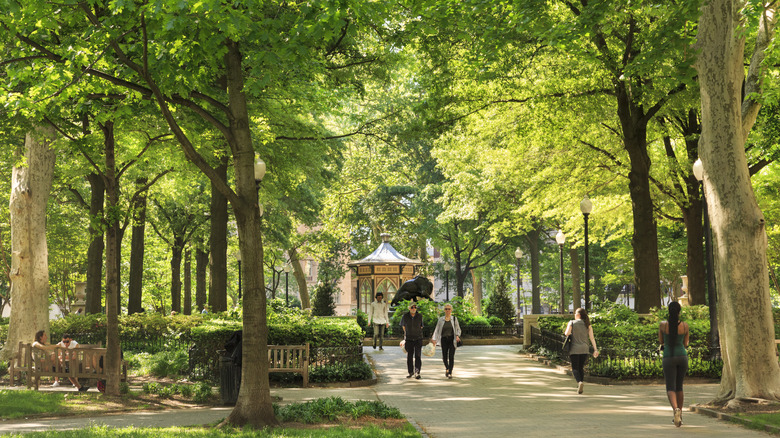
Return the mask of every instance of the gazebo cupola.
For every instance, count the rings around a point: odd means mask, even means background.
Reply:
[[[416,275],[417,267],[423,265],[422,261],[410,259],[398,253],[389,242],[390,238],[388,233],[381,234],[382,242],[376,250],[361,260],[351,262],[347,265],[357,272],[357,307],[365,312],[373,300],[376,293],[382,292],[387,302],[391,301],[401,284],[412,278]]]

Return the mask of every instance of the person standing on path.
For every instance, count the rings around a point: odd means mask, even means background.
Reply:
[[[434,346],[441,340],[442,356],[445,368],[445,377],[452,379],[452,372],[454,365],[454,357],[457,344],[460,340],[461,330],[457,318],[452,315],[452,305],[448,303],[444,306],[445,315],[439,318],[431,340]]]
[[[671,302],[668,307],[668,320],[659,324],[658,338],[663,354],[663,359],[662,363],[667,394],[670,404],[674,412],[673,423],[677,428],[683,424],[681,415],[684,402],[683,381],[688,369],[688,360],[686,348],[689,344],[689,329],[688,324],[679,320],[681,305],[677,302]]]
[[[383,292],[376,292],[375,301],[370,304],[368,316],[369,321],[373,326],[373,349],[377,349],[377,338],[379,338],[379,350],[383,350],[383,344],[384,330],[389,327],[388,315],[389,311],[387,302],[383,301]]]
[[[416,379],[420,379],[422,339],[423,339],[423,319],[421,314],[417,313],[417,304],[413,301],[409,307],[409,312],[403,315],[401,322],[401,326],[404,332],[405,347],[407,351],[407,362],[408,374],[407,378],[415,377]]]
[[[599,353],[587,312],[584,308],[578,308],[575,312],[575,319],[568,323],[565,333],[566,336],[572,334],[572,343],[569,355],[571,363],[573,375],[578,384],[577,389],[578,394],[582,394],[584,389],[584,369],[589,353],[590,344],[592,344],[594,350],[593,357],[598,357]]]

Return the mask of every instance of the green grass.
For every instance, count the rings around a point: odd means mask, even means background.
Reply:
[[[28,415],[61,413],[66,411],[65,402],[65,393],[47,393],[35,391],[17,390],[0,390],[0,418],[7,419],[21,418]]]
[[[413,426],[407,423],[402,429],[383,429],[373,425],[355,429],[340,426],[323,429],[298,429],[282,428],[258,430],[250,429],[225,429],[181,428],[164,428],[160,429],[150,428],[133,428],[115,429],[102,426],[70,431],[58,431],[36,432],[21,434],[12,434],[7,436],[20,436],[35,438],[95,438],[102,437],[155,438],[172,438],[181,437],[204,438],[226,438],[273,437],[277,438],[294,437],[352,438],[362,438],[421,437]]]
[[[737,414],[735,422],[739,423],[752,429],[765,430],[765,426],[770,425],[768,426],[780,427],[780,413],[764,413],[762,414]]]

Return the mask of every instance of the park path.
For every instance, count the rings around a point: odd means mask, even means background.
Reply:
[[[584,395],[578,395],[572,377],[519,355],[519,346],[467,346],[457,350],[454,380],[445,379],[439,348],[435,357],[423,357],[422,380],[407,379],[405,357],[398,347],[389,347],[382,351],[367,349],[368,355],[375,364],[378,376],[378,385],[358,388],[291,388],[273,389],[272,394],[283,398],[284,402],[299,402],[321,397],[338,396],[350,400],[380,400],[399,409],[427,435],[434,438],[495,436],[518,437],[550,437],[573,434],[579,437],[624,437],[632,435],[640,437],[767,437],[767,433],[750,430],[705,416],[687,412],[683,415],[684,425],[678,429],[671,424],[671,413],[662,385],[608,385],[586,384]],[[90,424],[105,424],[112,427],[159,427],[202,424],[216,421],[228,415],[230,408],[218,407],[108,415],[91,418],[70,418],[8,421],[0,423],[0,434],[48,429],[55,426],[60,430],[84,427]],[[716,384],[688,384],[686,388],[686,405],[705,402],[713,397],[717,389]]]

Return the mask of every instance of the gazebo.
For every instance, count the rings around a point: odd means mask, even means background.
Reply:
[[[357,279],[356,293],[357,297],[357,307],[366,313],[376,293],[382,292],[387,302],[391,302],[399,287],[406,281],[415,277],[418,266],[425,265],[420,261],[407,258],[397,252],[389,242],[390,238],[388,233],[381,234],[382,242],[378,248],[368,256],[360,260],[348,263],[349,267],[354,269]]]

